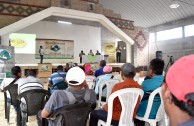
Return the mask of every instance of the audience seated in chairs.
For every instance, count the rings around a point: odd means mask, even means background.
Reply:
[[[60,90],[65,89],[69,86],[65,83],[66,72],[64,72],[64,67],[61,65],[60,64],[57,68],[57,72],[52,73],[49,78],[48,81],[48,86],[51,93],[55,92],[53,91],[56,90]]]
[[[141,86],[133,80],[133,78],[135,75],[135,67],[133,65],[129,63],[126,63],[122,65],[121,70],[121,74],[122,78],[124,81],[115,85],[112,90],[112,94],[113,93],[121,89],[128,88],[137,88],[141,89]],[[90,117],[89,126],[97,126],[98,122],[98,120],[101,120],[106,121],[108,112],[108,104],[105,104],[102,109],[98,110],[95,110],[91,112]],[[120,117],[121,111],[121,106],[120,102],[118,98],[116,98],[113,103],[113,109],[112,124],[114,125],[118,125]],[[140,98],[137,105],[136,103],[136,105],[133,115],[134,119],[136,115],[136,111],[140,101]]]
[[[150,63],[149,68],[149,72],[151,76],[152,77],[143,81],[142,85],[141,85],[144,92],[144,95],[138,108],[137,115],[139,117],[144,117],[145,112],[147,107],[149,95],[156,89],[160,87],[161,87],[162,84],[164,79],[164,76],[162,75],[164,67],[164,61],[160,59],[153,59]],[[155,119],[157,112],[161,102],[161,99],[159,95],[156,95],[153,102],[152,109],[149,116],[149,119]],[[144,124],[144,122],[143,121],[135,120],[136,126],[143,126]]]
[[[102,82],[110,79],[114,77],[112,74],[112,67],[107,65],[107,67],[106,65],[103,69],[103,74],[105,75],[100,76],[97,82],[96,83],[95,91],[97,95],[97,99],[98,98],[99,90],[99,88]],[[106,89],[107,91],[106,86],[103,90],[102,95],[102,101],[106,101]]]
[[[96,103],[96,95],[93,89],[88,89],[88,86],[85,80],[85,74],[83,70],[81,68],[77,67],[73,67],[68,71],[66,76],[66,80],[70,87],[65,90],[60,90],[56,91],[53,93],[42,111],[38,113],[37,117],[38,121],[38,125],[41,126],[42,124],[42,118],[48,118],[50,114],[56,111],[66,105],[73,104],[76,102],[87,102]],[[54,123],[49,121],[49,124]],[[74,97],[71,97],[72,96]]]
[[[18,92],[16,83],[17,85],[18,83],[18,81],[21,76],[21,68],[19,66],[15,66],[11,68],[11,72],[13,77],[9,78],[4,78],[1,84],[0,89],[2,91],[4,91],[5,101],[5,116],[7,120],[8,124],[9,123],[10,105],[14,105],[13,106],[16,112],[17,110],[17,98]]]
[[[95,71],[94,75],[97,77],[101,75],[103,75],[103,69],[105,65],[106,67],[106,61],[105,60],[101,60],[100,63],[100,68],[99,69]]]
[[[26,76],[28,78],[22,78],[18,80],[18,95],[24,92],[35,89],[42,89],[44,88],[43,83],[39,78],[36,78],[36,72],[33,70],[28,70]],[[20,107],[22,115],[22,119],[24,116],[24,119],[27,115],[27,108],[25,99],[21,98],[21,102]],[[24,123],[24,124],[27,122],[25,122],[27,120],[24,120],[23,124]]]
[[[69,62],[67,64],[66,62],[65,71],[66,72],[68,72],[68,70],[76,66],[78,66],[78,64],[77,63]]]
[[[172,126],[194,126],[194,64],[194,55],[190,55],[181,58],[176,61],[169,69],[166,76],[166,82],[163,83],[162,88],[162,98],[164,102],[164,106],[167,114],[169,117],[170,122],[169,125]]]

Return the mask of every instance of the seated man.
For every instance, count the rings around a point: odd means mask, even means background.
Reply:
[[[91,51],[87,54],[90,55],[94,56],[94,54],[92,50],[89,50]]]
[[[26,76],[28,78],[22,78],[18,80],[18,94],[20,94],[26,91],[32,90],[35,89],[43,89],[44,85],[43,87],[43,82],[38,78],[36,78],[36,72],[33,70],[28,70]],[[21,102],[20,106],[22,113],[22,117],[27,116],[27,108],[25,99],[21,98]]]
[[[54,91],[55,90],[57,90],[61,87],[57,86],[57,84],[62,83],[64,82],[65,83],[64,81],[65,81],[66,73],[65,71],[64,73],[64,67],[61,65],[60,64],[57,68],[57,72],[52,73],[49,78],[48,81],[48,86],[50,87],[51,91],[52,94]],[[67,88],[67,84],[66,87],[65,86],[64,84],[64,88],[66,88]]]
[[[176,61],[169,69],[166,76],[166,82],[163,83],[162,88],[162,98],[164,102],[164,105],[165,109],[170,121],[169,126],[194,126],[194,64],[194,55],[190,55],[181,58]]]
[[[101,75],[103,75],[103,69],[105,65],[106,67],[106,61],[105,60],[101,60],[100,63],[100,68],[99,69],[95,71],[94,75],[97,77]]]
[[[42,124],[42,118],[47,118],[52,113],[66,105],[70,104],[74,104],[76,102],[82,102],[86,101],[87,102],[96,103],[96,96],[95,92],[91,89],[88,89],[88,86],[85,80],[85,74],[83,70],[81,68],[77,67],[72,67],[67,73],[66,80],[70,87],[65,90],[59,90],[54,92],[51,96],[41,113],[39,112],[37,116],[38,121],[38,125],[41,126]],[[75,98],[73,98],[69,97],[68,93],[72,93]],[[89,100],[84,99],[86,93],[90,95],[87,95],[88,99]],[[68,100],[71,99],[71,101]],[[72,100],[75,99],[75,101]]]
[[[11,78],[4,78],[1,84],[0,89],[2,92],[3,90],[6,86],[7,86],[12,83],[13,84],[18,84],[18,81],[21,76],[21,68],[18,66],[14,66],[14,68],[13,66],[11,70],[12,76]],[[7,93],[7,98],[8,96],[7,102],[10,104],[11,103],[10,94]],[[17,110],[17,106],[15,105],[13,105],[15,110]]]
[[[137,114],[139,117],[143,117],[145,113],[147,107],[149,95],[152,92],[156,89],[160,87],[161,87],[162,84],[164,79],[164,76],[162,75],[164,67],[164,61],[160,59],[153,59],[150,63],[149,68],[149,72],[151,76],[151,78],[144,80],[142,84],[142,88],[144,92],[144,95],[142,99],[138,108]],[[152,109],[149,116],[150,119],[154,119],[155,118],[159,107],[161,102],[159,95],[156,95],[154,99]],[[144,122],[137,120],[135,120],[135,122],[137,126],[140,126],[144,125]]]
[[[26,76],[28,78],[21,78],[18,82],[18,94],[19,94],[26,91],[34,89],[43,89],[44,85],[43,87],[43,84],[42,80],[38,79],[40,78],[36,78],[36,72],[33,70],[28,70]]]
[[[97,50],[96,54],[94,55],[101,55],[101,53]]]
[[[132,64],[128,63],[126,63],[122,65],[121,70],[121,74],[122,78],[124,81],[115,85],[112,90],[112,92],[111,94],[121,89],[128,88],[140,88],[141,90],[141,86],[133,80],[133,78],[135,75],[135,68]],[[108,104],[107,104],[103,106],[103,109],[97,110],[92,111],[90,115],[90,117],[89,126],[97,126],[98,121],[99,119],[105,121],[107,120]],[[121,111],[121,105],[119,100],[118,98],[114,100],[113,105],[112,123],[110,124],[117,125],[118,125],[120,117]],[[137,116],[136,115],[136,112],[138,104],[137,104],[135,108],[135,109],[133,117]]]

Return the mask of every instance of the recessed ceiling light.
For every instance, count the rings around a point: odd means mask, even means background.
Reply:
[[[69,24],[73,24],[70,22],[62,21],[58,21],[58,23]]]
[[[172,3],[169,7],[174,9],[179,7],[179,5],[178,1],[176,1],[172,0],[174,1]]]

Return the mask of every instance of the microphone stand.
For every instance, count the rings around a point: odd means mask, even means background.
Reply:
[[[167,56],[170,58],[166,67],[165,72],[166,73],[169,66],[170,68],[171,64],[172,66],[174,62],[173,60],[173,56]]]

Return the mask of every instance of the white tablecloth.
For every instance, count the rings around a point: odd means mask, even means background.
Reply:
[[[104,55],[93,55],[95,56],[89,55],[83,55],[82,58],[82,62],[85,63],[93,63],[97,62],[98,64],[101,60],[105,60],[108,64],[108,57],[104,57]]]

